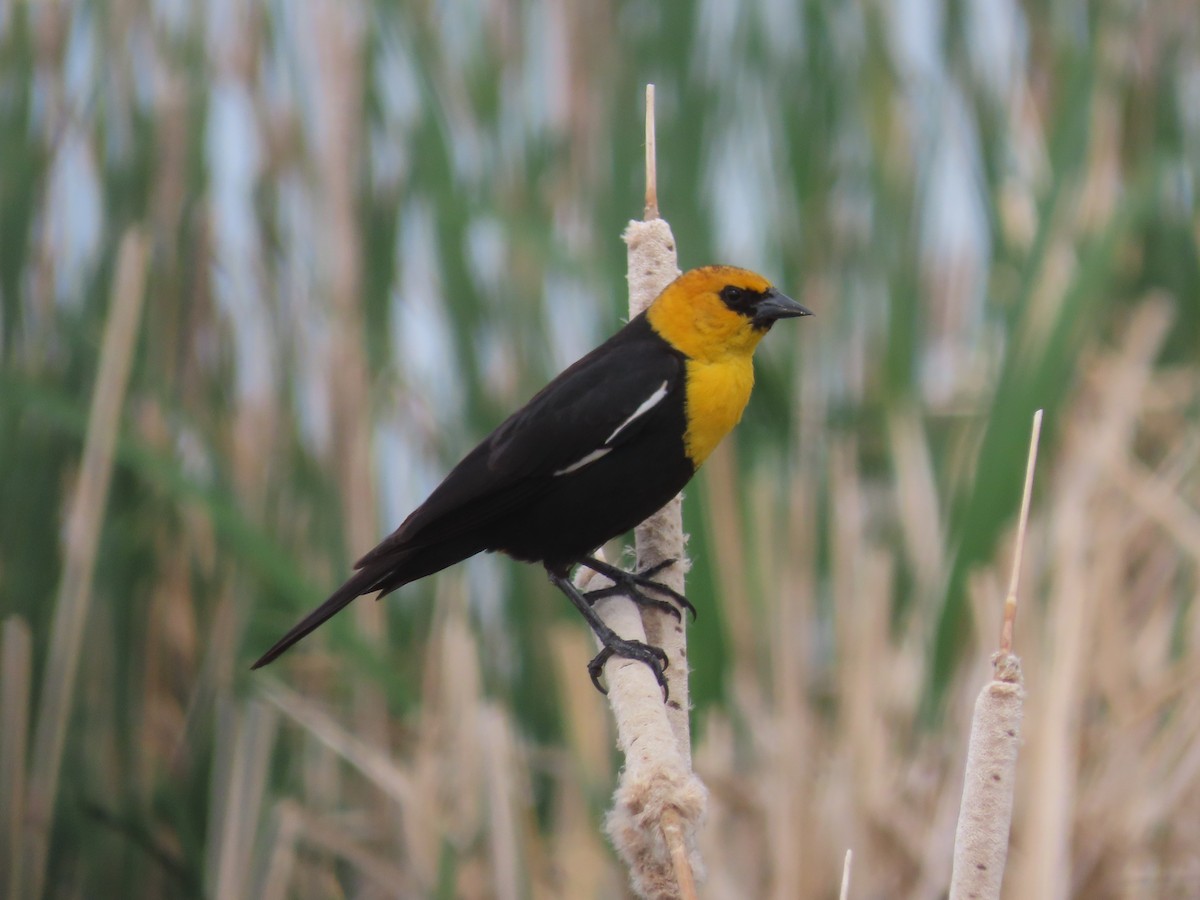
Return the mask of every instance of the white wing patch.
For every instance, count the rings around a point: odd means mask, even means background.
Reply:
[[[593,451],[570,465],[554,472],[554,476],[564,475],[578,470],[610,453],[612,449],[611,447],[604,447]]]
[[[613,431],[604,443],[609,446],[620,432],[663,400],[667,394],[668,382],[664,381],[660,387],[644,401],[634,412]]]
[[[659,388],[643,401],[636,410],[613,431],[604,442],[604,446],[592,451],[577,461],[565,467],[554,472],[555,476],[569,474],[578,470],[603,457],[612,451],[612,441],[629,425],[652,409],[666,397],[668,390],[668,382],[664,381]]]

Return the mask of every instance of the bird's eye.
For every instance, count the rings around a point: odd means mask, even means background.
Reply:
[[[736,304],[742,297],[742,291],[738,288],[732,285],[726,285],[721,292],[721,296],[724,302],[731,305]]]

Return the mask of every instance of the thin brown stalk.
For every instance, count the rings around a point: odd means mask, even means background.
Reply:
[[[513,736],[510,723],[495,704],[483,704],[476,715],[476,723],[484,751],[482,765],[485,776],[489,841],[488,846],[488,864],[491,895],[497,900],[513,900],[528,895],[528,888],[524,884],[518,861],[524,858],[521,846],[520,807],[527,798],[521,797],[517,789],[521,781],[512,776],[519,769],[514,763],[516,756]]]
[[[317,814],[298,804],[288,803],[285,809],[295,831],[294,841],[310,845],[316,850],[344,860],[350,864],[355,872],[376,885],[380,891],[380,896],[413,896],[412,890],[405,890],[412,882],[411,874],[402,867],[376,853],[371,852],[354,839],[353,832],[342,826],[329,815]],[[319,891],[314,891],[315,896],[326,895]],[[338,882],[334,881],[330,887],[336,888]]]
[[[738,476],[738,447],[732,440],[720,444],[705,462],[705,514],[711,538],[709,545],[717,581],[717,600],[720,604],[719,613],[731,652],[730,658],[740,664],[730,673],[735,691],[752,689],[757,680],[755,622],[753,617],[744,615],[745,610],[753,608],[750,592],[752,566],[743,536],[748,532],[741,500],[743,487]]]
[[[670,808],[663,812],[661,828],[671,859],[672,868],[679,888],[679,896],[684,900],[695,900],[697,892],[692,866],[688,851],[686,830],[687,826],[676,809]]]
[[[253,699],[232,717],[232,748],[225,765],[215,768],[213,792],[216,808],[220,810],[216,833],[212,836],[209,846],[212,853],[210,874],[216,897],[241,897],[250,895],[254,852],[277,727],[277,713],[273,708]]]
[[[916,410],[908,405],[892,413],[887,420],[887,432],[890,445],[897,496],[897,509],[902,521],[901,535],[914,572],[922,591],[932,594],[945,568],[945,545],[935,470],[927,432]]]
[[[28,624],[21,618],[14,616],[4,620],[0,664],[0,888],[6,896],[17,898],[20,887],[22,838],[21,827],[24,810],[26,756],[32,668],[32,642]]]
[[[319,199],[328,227],[328,239],[323,245],[323,276],[333,315],[329,379],[332,393],[333,461],[339,484],[347,546],[360,553],[377,541],[376,490],[372,476],[370,380],[366,365],[364,312],[362,306],[361,238],[358,223],[358,195],[354,177],[361,167],[356,136],[361,132],[364,26],[361,13],[354,6],[327,1],[314,5],[316,60],[322,71],[317,111],[327,120],[315,149],[322,176]],[[386,701],[381,691],[367,679],[355,681],[356,729],[361,737],[387,747],[388,735]],[[386,617],[379,603],[354,603],[352,615],[362,639],[370,646],[382,650],[386,643]]]
[[[26,804],[24,896],[42,897],[64,744],[73,704],[84,628],[91,602],[92,578],[112,473],[115,448],[143,306],[148,240],[139,230],[130,229],[121,240],[85,440],[80,474],[74,490],[67,521],[62,579],[59,586],[40,701]]]
[[[656,164],[655,103],[655,86],[651,84],[646,84],[645,151],[646,187],[645,199],[644,220],[649,221],[659,217],[657,193]]]
[[[842,878],[839,894],[839,900],[848,900],[851,876],[852,856],[853,858],[852,850],[848,849],[845,854]]]
[[[404,809],[412,804],[414,786],[403,770],[396,766],[390,756],[350,732],[316,704],[274,680],[264,679],[262,683],[263,697],[300,725],[313,737],[347,762],[373,784],[379,791]]]
[[[1001,655],[1010,655],[1012,651],[1017,605],[1017,591],[1027,527],[1032,488],[1043,415],[1043,411],[1039,409],[1034,414],[1031,438],[1018,525],[1018,529],[1008,591],[1006,595],[999,649]]]
[[[1134,459],[1123,458],[1113,460],[1108,470],[1115,486],[1121,490],[1132,505],[1162,528],[1164,533],[1175,541],[1179,547],[1195,560],[1200,561],[1200,514],[1183,497],[1179,488]]]
[[[262,900],[283,900],[287,897],[293,871],[295,867],[298,836],[300,828],[300,812],[294,800],[284,800],[277,803],[275,809],[275,818],[276,822],[273,842],[267,858],[266,870],[259,887],[258,893]]]

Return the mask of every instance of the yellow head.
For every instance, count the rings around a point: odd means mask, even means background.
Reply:
[[[686,355],[685,412],[687,423],[683,449],[697,469],[728,432],[737,424],[749,399],[754,380],[752,352],[776,319],[809,315],[809,310],[775,290],[765,278],[746,270],[724,266],[712,266],[691,270],[674,281],[657,297],[646,312],[649,323],[659,336]]]
[[[692,359],[714,361],[731,355],[748,357],[777,318],[811,315],[807,309],[779,292],[764,278],[750,271],[729,266],[707,266],[688,271],[674,281],[656,298],[647,311],[649,323],[659,335]]]

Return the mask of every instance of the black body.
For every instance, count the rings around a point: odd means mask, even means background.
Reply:
[[[685,356],[656,334],[642,313],[603,344],[565,370],[472,450],[396,531],[358,561],[355,574],[254,664],[256,668],[269,662],[361,594],[379,591],[384,594],[483,551],[502,551],[519,560],[543,563],[552,574],[563,578],[571,567],[606,541],[627,532],[678,494],[696,470],[685,452]],[[665,384],[666,396],[636,417],[629,419]],[[609,451],[589,462],[581,462],[603,447]]]

